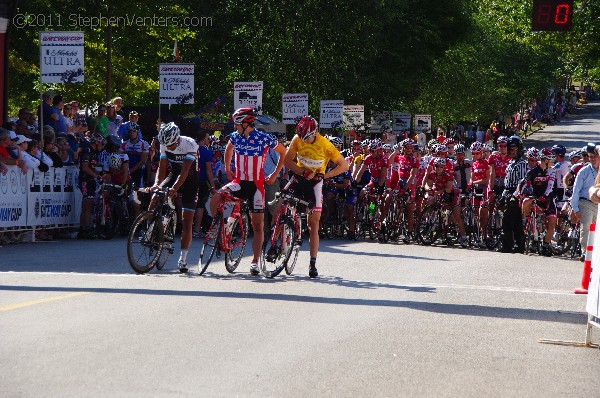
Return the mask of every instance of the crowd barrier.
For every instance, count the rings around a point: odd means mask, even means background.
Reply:
[[[0,232],[11,231],[33,230],[43,228],[75,227],[79,225],[82,195],[78,187],[78,168],[74,166],[51,168],[46,172],[29,170],[24,175],[19,167],[9,165],[7,174],[0,174]]]

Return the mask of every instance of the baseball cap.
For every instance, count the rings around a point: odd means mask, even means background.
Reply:
[[[24,142],[28,142],[32,141],[31,139],[26,137],[27,136],[21,135],[17,135],[17,144],[19,144],[19,145]]]
[[[14,131],[10,131],[10,138],[11,140],[15,140],[17,139],[17,135]]]

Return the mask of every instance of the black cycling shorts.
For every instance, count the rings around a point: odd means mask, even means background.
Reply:
[[[198,200],[198,178],[187,178],[178,190],[178,193],[182,195],[182,206],[183,210],[190,211],[195,211]],[[177,177],[170,173],[165,180],[160,184],[164,188],[171,188],[177,179]]]

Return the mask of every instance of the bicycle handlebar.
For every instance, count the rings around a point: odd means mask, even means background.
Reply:
[[[175,206],[173,202],[172,203],[172,198],[168,195],[171,190],[170,188],[163,189],[159,188],[155,189],[145,188],[141,188],[133,191],[133,201],[138,204],[140,204],[141,203],[138,197],[138,193],[141,192],[146,194],[151,193],[160,196],[166,196],[167,198],[167,203],[171,209],[175,209]]]

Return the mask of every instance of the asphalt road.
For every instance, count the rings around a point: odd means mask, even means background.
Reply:
[[[0,397],[194,397],[417,396],[488,397],[504,396],[596,396],[600,365],[600,350],[540,344],[539,339],[582,341],[585,335],[585,297],[570,293],[580,283],[582,266],[579,261],[435,246],[431,247],[367,242],[322,241],[318,262],[320,278],[308,279],[308,255],[305,243],[295,275],[268,280],[248,275],[250,257],[245,257],[236,274],[227,274],[222,261],[212,264],[204,276],[182,275],[175,271],[177,256],[170,258],[164,271],[136,276],[128,266],[124,238],[107,241],[60,241],[10,245],[0,249]],[[600,106],[592,104],[571,119],[533,135],[534,139],[558,136],[579,147],[600,132]],[[189,258],[198,258],[200,244],[194,241]]]

